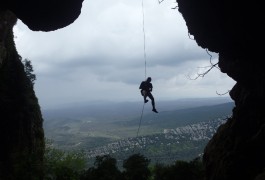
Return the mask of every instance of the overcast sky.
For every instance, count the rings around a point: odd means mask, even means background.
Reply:
[[[16,47],[22,58],[31,60],[37,79],[35,83],[35,91],[41,107],[46,108],[57,107],[68,103],[105,100],[112,101],[138,101],[142,100],[139,90],[139,85],[145,78],[144,40],[143,25],[142,0],[84,0],[81,15],[74,23],[62,29],[50,32],[35,32],[30,30],[20,20],[14,28]],[[206,71],[205,67],[210,65],[210,57],[205,50],[198,46],[194,40],[190,39],[185,22],[178,10],[171,9],[177,6],[174,0],[165,0],[160,4],[155,0],[144,0],[144,21],[146,52],[146,75],[152,77],[153,93],[157,103],[163,100],[173,100],[181,98],[198,97],[219,97],[216,93],[224,93],[231,89],[235,83],[232,79],[215,68],[203,78],[191,81],[188,77],[195,78],[198,72]],[[213,57],[213,62],[217,62],[217,55],[209,51]],[[228,93],[224,97],[229,97]]]

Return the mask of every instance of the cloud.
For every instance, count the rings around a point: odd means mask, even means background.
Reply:
[[[173,99],[185,97],[200,97],[217,96],[216,90],[225,91],[233,86],[233,81],[217,69],[212,70],[206,77],[191,81],[187,76],[196,77],[197,73],[205,69],[197,67],[204,67],[210,65],[210,57],[206,50],[199,47],[195,41],[189,38],[186,24],[178,10],[170,9],[177,4],[166,0],[161,4],[150,0],[144,1],[144,11],[142,11],[142,1],[121,0],[97,1],[87,1],[83,3],[81,15],[74,23],[62,29],[50,32],[31,32],[20,20],[14,28],[16,45],[20,55],[31,60],[37,77],[35,88],[41,106],[50,107],[72,102],[99,100],[112,100],[117,101],[142,100],[139,94],[139,83],[148,76],[152,76],[154,87],[154,93],[157,99]],[[213,61],[217,62],[217,55],[210,52]],[[146,59],[143,57],[146,52]]]

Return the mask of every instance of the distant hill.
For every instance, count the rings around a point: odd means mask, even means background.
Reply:
[[[88,161],[88,165],[93,165],[94,159],[97,155],[112,154],[120,163],[132,153],[139,152],[152,160],[152,164],[158,161],[168,164],[173,163],[176,159],[190,160],[202,154],[205,146],[220,125],[226,121],[226,117],[231,115],[234,103],[227,98],[203,98],[199,99],[183,99],[175,101],[167,101],[157,102],[157,109],[159,109],[159,113],[152,113],[150,102],[145,104],[142,118],[140,118],[143,106],[143,102],[129,102],[119,103],[101,102],[86,104],[80,104],[55,110],[50,110],[44,111],[44,128],[46,138],[54,140],[54,146],[65,150],[76,149],[82,149],[86,153]]]
[[[94,147],[87,147],[87,144],[79,144],[80,148],[85,149],[86,154],[88,158],[88,162],[90,162],[90,166],[93,166],[94,158],[99,155],[108,154],[116,158],[118,163],[118,167],[122,167],[122,162],[128,157],[132,154],[137,152],[142,154],[147,158],[151,159],[151,164],[155,164],[157,162],[165,164],[173,164],[177,160],[185,160],[189,161],[193,159],[202,155],[205,147],[208,142],[212,137],[216,131],[219,126],[228,120],[225,118],[219,118],[211,120],[187,125],[188,126],[182,126],[175,128],[164,129],[164,131],[160,133],[152,135],[127,138],[115,141]]]
[[[46,121],[52,120],[69,119],[87,119],[88,117],[97,121],[103,121],[108,122],[124,120],[130,120],[139,116],[142,110],[143,102],[111,102],[107,101],[105,102],[93,102],[81,103],[66,105],[63,107],[55,109],[46,109],[42,110],[43,116]],[[181,99],[169,101],[156,101],[157,110],[161,113],[166,113],[166,112],[203,106],[208,106],[220,104],[230,102],[232,102],[230,98],[222,97],[215,98],[195,98]],[[149,101],[145,106],[145,110],[144,114],[154,114],[151,110],[151,105]]]
[[[87,144],[84,146],[90,148],[98,145],[102,145],[121,139],[135,137],[139,127],[141,112],[144,103],[136,102],[131,102],[129,103],[113,103],[89,105],[85,106],[76,106],[72,108],[67,108],[47,111],[45,112],[44,129],[46,137],[54,140],[56,144],[62,147],[72,147],[81,142]],[[141,126],[139,130],[139,135],[144,136],[162,133],[164,129],[176,128],[182,126],[203,122],[231,115],[234,103],[226,99],[216,99],[191,99],[181,102],[182,100],[166,102],[159,102],[160,111],[158,114],[151,111],[151,104],[146,104],[144,113],[141,122]]]
[[[148,125],[152,125],[157,127],[164,128],[183,126],[190,124],[206,121],[222,117],[228,115],[232,114],[232,108],[234,107],[234,103],[232,102],[226,102],[228,103],[224,103],[215,105],[202,106],[184,109],[180,109],[171,111],[163,111],[157,114],[151,113],[153,114],[148,114],[143,116],[142,125],[144,126]],[[127,126],[135,125],[139,124],[139,118],[123,123],[129,125]]]

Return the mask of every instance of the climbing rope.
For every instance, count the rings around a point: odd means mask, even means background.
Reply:
[[[147,75],[146,68],[146,58],[147,60],[146,55],[146,44],[145,40],[146,42],[145,33],[145,23],[144,18],[145,20],[144,13],[144,0],[142,0],[142,19],[143,17],[142,24],[143,37],[143,41],[144,57],[144,66],[145,80],[146,78],[146,73]],[[138,131],[137,129],[136,139],[136,141],[139,134],[140,129],[143,116],[144,109],[145,103],[144,101],[143,105],[140,118],[139,120]],[[135,147],[134,145],[133,151],[134,153]]]
[[[135,139],[137,140],[137,136],[138,137],[141,125],[143,115],[145,103],[143,105],[141,114],[138,127],[137,134]],[[135,151],[136,143],[133,148],[133,152],[132,150],[133,153]]]
[[[144,63],[145,67],[144,71],[145,75],[145,80],[146,78],[146,73],[147,75],[146,66],[146,44],[145,29],[145,23],[144,8],[144,0],[142,0],[142,19],[143,17],[142,23],[143,37],[143,41],[144,47],[143,45],[144,51]],[[145,103],[145,101],[142,108],[141,116],[140,117],[139,124],[137,132],[136,138],[138,137],[141,125],[143,115]]]
[[[143,21],[142,19],[142,24],[143,30],[142,28],[143,32],[143,36],[144,50],[144,59],[145,65],[144,63],[145,67],[145,80],[146,78],[146,73],[147,75],[146,68],[146,58],[147,60],[146,55],[146,43],[145,28],[145,21],[144,6],[144,0],[142,0],[142,15]]]
[[[138,128],[137,132],[137,136],[135,137],[138,137],[141,124],[142,120],[143,114],[145,103],[143,105],[141,114]]]

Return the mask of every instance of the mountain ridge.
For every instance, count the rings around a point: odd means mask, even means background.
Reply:
[[[113,102],[105,101],[107,102],[101,101],[103,102],[90,102],[80,103],[65,105],[65,107],[54,109],[45,109],[41,112],[43,112],[43,116],[46,121],[57,118],[74,118],[81,119],[85,117],[89,117],[94,118],[98,120],[106,121],[115,120],[115,118],[125,118],[129,116],[136,116],[135,118],[142,112],[143,102],[139,101],[131,102]],[[220,104],[228,102],[232,102],[232,100],[228,98],[224,97],[218,97],[216,98],[194,98],[180,99],[168,101],[159,101],[156,103],[157,109],[160,113],[164,113],[164,111],[169,111],[188,108],[197,107],[205,105],[213,105]],[[151,103],[146,103],[145,106],[145,114],[153,114],[151,110]]]

